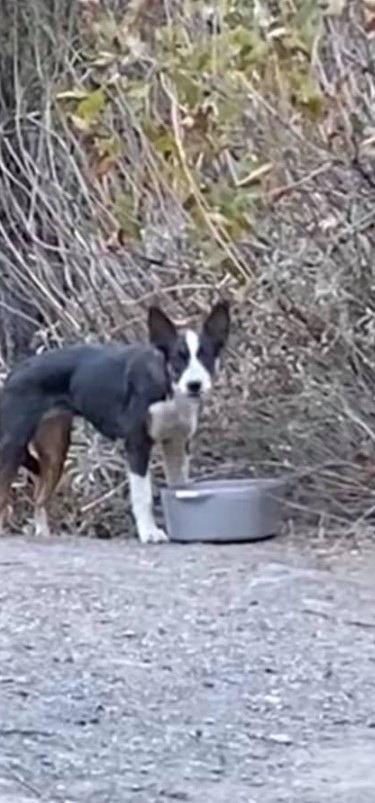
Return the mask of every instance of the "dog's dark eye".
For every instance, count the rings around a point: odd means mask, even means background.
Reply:
[[[213,363],[213,356],[211,352],[207,347],[208,346],[204,347],[200,346],[198,350],[197,357],[200,362],[208,369],[212,369],[212,367],[214,367],[210,364]]]
[[[186,345],[182,344],[178,347],[178,351],[177,353],[178,357],[181,362],[187,363],[189,358],[189,353]]]

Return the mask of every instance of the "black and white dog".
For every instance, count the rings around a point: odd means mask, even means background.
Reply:
[[[150,308],[148,318],[150,344],[118,345],[80,345],[53,350],[34,356],[19,364],[7,377],[2,391],[0,427],[0,525],[4,522],[11,484],[20,466],[24,466],[33,474],[36,484],[35,507],[35,525],[37,534],[49,534],[46,507],[60,479],[69,445],[74,416],[80,416],[87,420],[104,436],[112,440],[123,439],[127,449],[131,503],[139,537],[142,543],[166,540],[166,534],[156,526],[152,506],[152,490],[149,466],[152,446],[156,441],[161,445],[167,482],[171,485],[184,484],[188,479],[188,458],[189,442],[196,429],[201,398],[210,390],[218,364],[218,358],[228,338],[230,322],[228,303],[222,301],[215,305],[198,333],[191,330],[179,331],[168,317],[157,307]]]

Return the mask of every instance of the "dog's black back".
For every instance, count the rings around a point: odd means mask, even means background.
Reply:
[[[88,420],[106,437],[112,439],[124,437],[136,427],[141,425],[149,406],[154,402],[163,400],[169,396],[170,385],[164,357],[157,349],[150,345],[80,345],[54,350],[33,356],[17,366],[9,375],[4,386],[2,419],[17,421],[17,425],[27,429],[30,441],[39,419],[51,410],[65,409]]]

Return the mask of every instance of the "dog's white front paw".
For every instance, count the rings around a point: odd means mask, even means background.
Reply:
[[[139,538],[142,544],[151,543],[160,543],[168,541],[168,537],[166,533],[162,529],[157,527],[156,524],[154,526],[150,527],[145,530],[139,531]]]
[[[35,510],[34,519],[34,532],[36,537],[47,538],[51,536],[47,514],[45,508],[40,508]]]

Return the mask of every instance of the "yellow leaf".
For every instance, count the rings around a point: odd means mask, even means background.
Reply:
[[[175,138],[172,132],[167,132],[158,137],[158,138],[154,143],[155,150],[165,158],[178,154],[178,150]]]
[[[116,55],[114,52],[110,52],[102,51],[96,56],[94,60],[90,62],[92,67],[105,67],[111,65],[116,59]]]
[[[239,213],[236,216],[232,215],[230,217],[218,211],[209,211],[208,216],[212,224],[222,229],[230,236],[234,239],[239,239],[249,228],[249,222],[247,218]]]
[[[84,99],[88,95],[86,91],[76,88],[77,89],[68,90],[60,92],[56,95],[56,99],[61,101],[62,100],[80,100]]]
[[[115,166],[117,162],[117,157],[113,156],[107,156],[102,158],[100,162],[94,167],[94,171],[96,178],[100,179],[101,178],[110,172],[111,168]]]
[[[99,137],[95,139],[95,147],[98,154],[99,158],[115,157],[119,156],[124,150],[124,146],[120,138],[115,136],[109,137]]]
[[[296,88],[292,95],[294,95],[294,102],[296,106],[305,110],[311,118],[316,119],[320,117],[324,111],[325,105],[325,98],[317,82],[309,75],[304,74],[300,74],[295,77],[294,84]]]
[[[73,114],[72,113],[69,117],[69,118],[75,129],[81,133],[88,133],[90,130],[90,123],[87,121]]]
[[[133,199],[129,194],[123,193],[118,193],[115,199],[115,203],[114,205],[116,218],[121,231],[126,238],[135,239],[139,239],[141,232],[141,224],[137,217],[137,213]]]
[[[118,28],[116,20],[114,16],[111,12],[106,12],[99,17],[93,24],[93,31],[98,41],[102,43],[111,44],[118,33]]]
[[[176,87],[178,91],[178,96],[182,104],[187,104],[190,109],[197,105],[201,98],[203,93],[202,88],[197,80],[186,71],[179,70],[176,74],[175,81]]]
[[[140,82],[136,82],[128,83],[125,86],[126,95],[131,98],[138,100],[143,100],[148,98],[150,90],[150,85],[145,81]]]
[[[74,115],[88,122],[94,122],[97,120],[98,116],[105,106],[106,102],[106,97],[104,91],[100,88],[90,93],[79,103]]]
[[[242,48],[251,48],[258,44],[259,40],[259,36],[257,33],[242,25],[239,25],[223,37],[222,36],[223,44],[226,40],[231,46],[236,45]]]
[[[268,32],[267,37],[269,39],[279,39],[287,37],[289,34],[289,29],[284,26],[280,26],[272,29]]]

